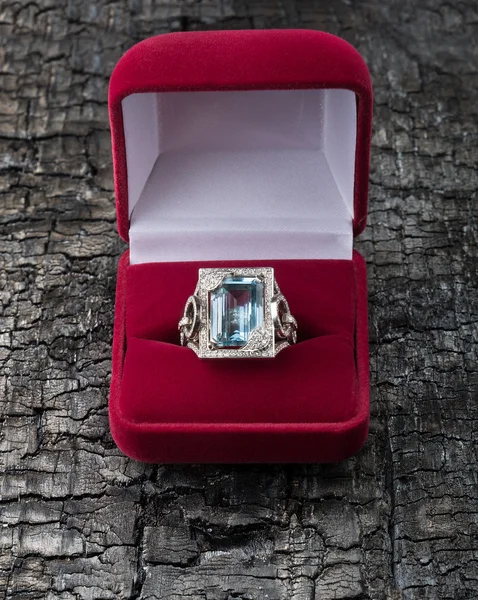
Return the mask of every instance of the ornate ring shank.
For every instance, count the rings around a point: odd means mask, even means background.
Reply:
[[[242,268],[200,269],[198,281],[194,294],[187,299],[183,316],[178,324],[181,345],[189,346],[200,358],[245,358],[274,357],[283,349],[297,341],[297,322],[290,312],[289,305],[275,281],[273,269],[269,267],[262,268]]]

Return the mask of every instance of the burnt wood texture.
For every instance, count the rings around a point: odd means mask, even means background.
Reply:
[[[478,303],[477,283],[478,85],[478,4],[472,0],[330,1],[218,1],[0,0],[0,297],[1,301],[0,362],[0,597],[5,599],[320,600],[353,598],[363,600],[478,599],[477,373]],[[116,231],[107,96],[108,77],[120,55],[135,43],[154,34],[177,30],[282,27],[318,28],[344,37],[362,53],[371,70],[375,94],[369,225],[356,245],[368,262],[371,348],[371,434],[361,454],[337,466],[146,466],[124,457],[113,443],[108,430],[107,406],[117,259],[125,248]]]

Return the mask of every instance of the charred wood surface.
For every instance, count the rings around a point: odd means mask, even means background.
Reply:
[[[478,303],[477,283],[478,89],[478,4],[472,0],[334,1],[216,1],[0,0],[0,404],[0,597],[5,599],[318,600],[355,598],[361,600],[478,599],[477,373]],[[175,30],[304,27],[337,33],[357,47],[370,66],[375,94],[369,226],[356,245],[368,262],[371,351],[372,416],[370,438],[360,455],[337,466],[144,466],[123,456],[110,438],[107,414],[116,266],[124,248],[116,232],[107,96],[108,77],[120,55],[135,43],[153,34]]]

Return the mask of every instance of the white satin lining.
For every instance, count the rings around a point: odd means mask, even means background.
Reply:
[[[356,130],[355,94],[346,90],[300,90],[288,91],[148,93],[128,96],[123,102],[128,178],[129,209],[131,214],[130,255],[132,263],[167,261],[315,258],[351,259],[352,253],[353,192]]]

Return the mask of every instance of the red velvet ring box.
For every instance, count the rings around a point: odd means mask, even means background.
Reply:
[[[137,44],[122,57],[111,76],[109,102],[119,234],[131,247],[119,262],[115,316],[112,378],[109,411],[112,435],[120,449],[139,461],[164,463],[233,462],[335,462],[357,453],[368,435],[369,404],[366,274],[363,258],[353,250],[353,238],[363,230],[366,221],[372,103],[369,71],[357,51],[344,41],[327,33],[303,30],[179,32],[157,36]],[[270,266],[299,324],[299,341],[272,359],[243,359],[200,360],[192,350],[180,346],[177,325],[189,295],[193,294],[200,267]]]

